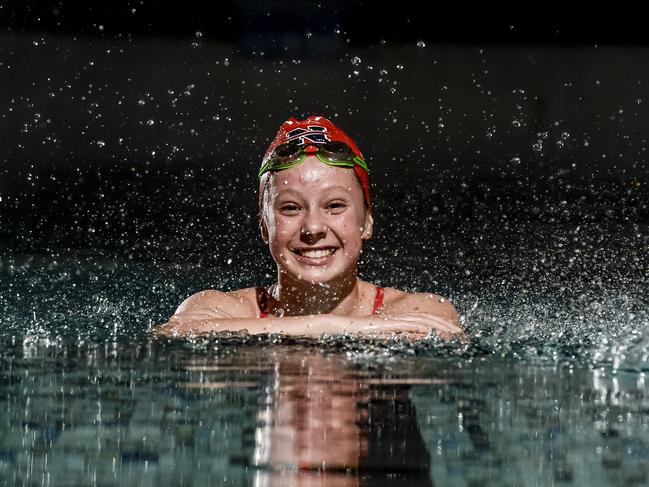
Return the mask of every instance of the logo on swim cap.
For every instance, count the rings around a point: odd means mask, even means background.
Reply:
[[[330,140],[325,132],[327,131],[326,127],[315,125],[308,125],[306,129],[300,128],[295,129],[288,132],[285,142],[290,142],[295,140],[299,140],[299,144],[313,143],[318,144],[329,142]]]

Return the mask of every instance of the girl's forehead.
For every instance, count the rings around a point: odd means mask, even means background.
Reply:
[[[339,186],[351,189],[357,187],[355,172],[350,168],[331,166],[320,162],[315,156],[313,159],[309,158],[299,165],[292,168],[272,173],[269,186],[274,187],[275,191],[279,192],[285,189],[316,191]]]

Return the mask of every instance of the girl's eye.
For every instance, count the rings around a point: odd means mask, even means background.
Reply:
[[[328,205],[328,209],[335,212],[336,211],[340,211],[346,208],[348,206],[343,202],[332,202]]]
[[[282,211],[287,212],[294,212],[299,210],[299,208],[297,205],[293,204],[285,204],[280,207],[281,212]]]

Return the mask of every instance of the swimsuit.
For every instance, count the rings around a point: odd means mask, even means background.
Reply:
[[[256,288],[257,302],[260,312],[259,318],[264,318],[268,316],[268,292],[266,288],[261,286]],[[384,288],[377,286],[373,309],[372,310],[372,314],[376,314],[378,310],[381,306],[383,304]]]

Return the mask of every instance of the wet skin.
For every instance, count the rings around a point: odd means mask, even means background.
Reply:
[[[330,166],[309,155],[302,164],[289,169],[269,174],[262,204],[261,234],[277,264],[277,282],[269,288],[268,318],[260,318],[255,288],[226,292],[210,290],[195,294],[183,302],[169,322],[156,328],[159,334],[179,336],[195,333],[246,330],[250,333],[281,333],[312,336],[345,333],[382,336],[400,334],[408,338],[421,338],[434,331],[445,339],[463,333],[454,306],[443,298],[429,293],[408,293],[392,288],[386,288],[383,305],[377,315],[370,315],[377,287],[357,278],[357,268],[363,242],[372,236],[373,218],[365,203],[361,187],[352,169]]]

